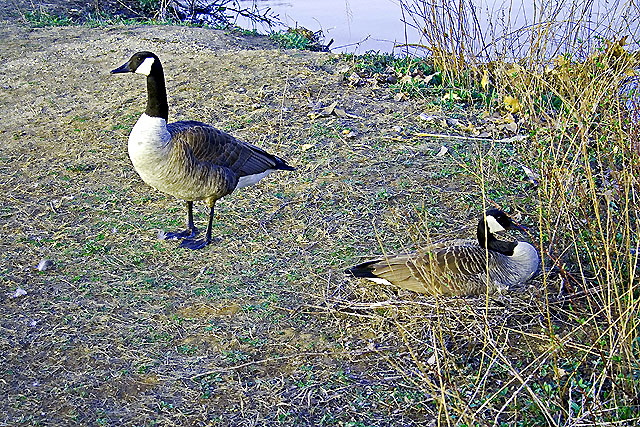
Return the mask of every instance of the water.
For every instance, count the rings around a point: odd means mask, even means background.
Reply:
[[[442,4],[444,0],[431,0],[424,2],[416,0],[240,0],[240,4],[245,7],[257,6],[261,10],[269,8],[279,15],[280,20],[288,27],[302,26],[313,31],[322,30],[327,41],[334,39],[331,50],[335,52],[362,53],[371,50],[385,52],[396,52],[403,51],[402,45],[407,43],[428,44],[421,33],[415,27],[424,26],[424,22],[414,23],[409,15],[403,14],[402,1],[407,5]],[[476,7],[479,28],[492,40],[497,40],[496,48],[507,52],[525,43],[515,35],[507,47],[502,36],[520,28],[529,28],[533,22],[553,21],[568,29],[579,21],[585,29],[571,33],[576,37],[595,40],[599,37],[614,39],[628,34],[630,45],[637,47],[639,34],[640,10],[635,0],[597,0],[592,3],[573,0],[554,2],[547,0],[528,1],[524,0],[465,0],[466,5],[471,1]],[[449,14],[461,0],[449,1],[452,6],[449,10],[439,12]],[[250,22],[239,21],[239,25],[245,28],[254,28]],[[268,28],[259,28],[260,32],[268,32]],[[415,25],[405,25],[405,21]],[[563,37],[560,31],[558,38]]]
[[[337,52],[362,53],[370,50],[392,52],[396,44],[405,43],[404,26],[402,22],[402,10],[399,2],[392,0],[242,0],[241,5],[250,8],[255,1],[259,9],[270,8],[279,15],[280,20],[288,27],[302,26],[313,31],[321,29],[325,37],[325,43],[332,39],[331,51]],[[418,42],[415,31],[410,31],[408,42]],[[240,25],[246,28],[251,26],[250,22]]]

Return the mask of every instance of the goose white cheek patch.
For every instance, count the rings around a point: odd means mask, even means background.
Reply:
[[[146,76],[149,76],[151,69],[152,66],[155,61],[155,59],[151,57],[150,57],[148,58],[147,58],[139,65],[135,71],[135,73],[142,74]]]
[[[490,215],[486,216],[487,227],[488,229],[491,233],[496,233],[505,230],[503,226],[499,224],[497,220],[493,217],[493,216]]]

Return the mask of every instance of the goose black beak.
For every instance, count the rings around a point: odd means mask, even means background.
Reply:
[[[530,231],[529,230],[529,228],[525,226],[520,224],[515,224],[515,222],[512,226],[513,229],[518,230],[524,232]]]
[[[122,73],[132,72],[133,71],[129,68],[129,64],[128,62],[113,70],[111,70],[111,74]]]

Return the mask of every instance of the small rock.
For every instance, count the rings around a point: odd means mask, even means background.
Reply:
[[[455,128],[460,127],[460,121],[456,119],[452,118],[448,118],[447,117],[446,122],[449,127]]]
[[[356,73],[352,73],[347,79],[349,83],[350,84],[354,86],[359,86],[363,84],[363,79]]]
[[[36,268],[40,271],[45,271],[50,269],[53,268],[54,265],[53,261],[52,261],[48,259],[42,259],[39,263]]]
[[[525,165],[521,165],[521,166],[527,177],[530,183],[536,185],[538,184],[538,180],[540,177],[540,175],[533,171]]]
[[[419,116],[420,119],[426,121],[430,122],[438,120],[440,117],[436,115],[424,113],[421,113]]]
[[[428,358],[426,363],[429,365],[435,365],[437,361],[437,358],[435,353]]]
[[[317,111],[322,110],[325,106],[323,102],[322,101],[319,101],[315,102],[311,102],[310,101],[309,106],[312,110]]]
[[[27,291],[19,287],[18,287],[12,296],[12,298],[18,298],[27,295]]]

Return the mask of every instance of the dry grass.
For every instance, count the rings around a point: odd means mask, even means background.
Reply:
[[[616,98],[618,79],[599,86],[580,79],[545,76],[523,66],[519,74],[490,69],[495,98],[490,116],[466,98],[451,103],[431,86],[426,96],[400,101],[373,79],[347,83],[357,64],[330,54],[251,49],[235,36],[199,29],[168,27],[55,28],[31,31],[4,25],[1,35],[0,103],[2,110],[0,161],[2,289],[0,352],[4,360],[0,388],[3,395],[0,422],[9,425],[341,425],[345,426],[452,425],[632,425],[638,421],[638,332],[637,250],[637,134]],[[167,76],[172,119],[199,119],[216,125],[284,157],[299,170],[274,175],[219,202],[215,223],[216,245],[198,253],[177,249],[175,242],[157,241],[156,231],[177,227],[183,220],[183,205],[143,185],[126,157],[125,138],[143,107],[144,83],[132,75],[119,79],[106,73],[143,46],[160,54]],[[493,204],[505,208],[533,230],[529,238],[544,255],[543,273],[523,290],[492,298],[433,298],[344,278],[342,269],[375,253],[412,250],[435,239],[471,235],[480,212]],[[565,110],[532,109],[535,91],[562,97]],[[575,94],[577,79],[599,101],[593,110]],[[592,63],[573,62],[567,67],[580,76],[593,76]],[[521,110],[508,113],[501,104],[507,94],[518,101]],[[335,102],[347,112],[325,115],[317,107]],[[53,259],[54,269],[39,271],[34,268],[41,259]],[[538,173],[537,183],[530,183],[522,164]],[[435,156],[443,144],[449,149],[446,156]],[[473,136],[485,130],[495,139]],[[610,65],[601,72],[619,76]],[[19,287],[28,294],[11,297]]]
[[[6,25],[2,29],[2,134],[6,143],[1,148],[2,200],[2,352],[4,364],[0,386],[4,396],[1,422],[12,425],[65,424],[137,425],[141,424],[188,425],[213,423],[223,425],[307,424],[357,422],[373,424],[418,423],[425,417],[424,405],[404,410],[395,394],[412,392],[365,342],[366,325],[351,330],[325,306],[323,293],[346,283],[341,271],[360,253],[376,251],[373,223],[396,247],[409,236],[398,232],[397,215],[415,215],[411,203],[425,204],[437,187],[435,181],[425,185],[424,171],[436,171],[430,146],[412,140],[400,141],[392,126],[415,127],[419,105],[392,102],[386,89],[350,88],[335,71],[333,55],[241,49],[236,37],[205,30],[172,27],[50,28],[33,31]],[[157,230],[177,227],[183,220],[183,206],[142,184],[126,156],[126,137],[144,105],[144,82],[134,76],[117,80],[107,72],[142,46],[160,54],[167,71],[172,118],[192,118],[214,123],[287,158],[299,171],[275,175],[258,186],[233,195],[219,204],[215,227],[218,244],[202,252],[178,251],[175,242],[156,241]],[[346,111],[365,119],[308,116],[317,101],[327,105],[337,100]],[[52,259],[55,268],[44,271],[34,269],[41,259]],[[342,131],[348,127],[360,135],[347,140]],[[14,298],[17,288],[28,294]]]
[[[492,95],[485,98],[490,111],[500,111],[504,120],[513,122],[529,138],[512,146],[516,161],[534,171],[536,184],[525,210],[537,213],[539,228],[536,240],[544,258],[540,287],[548,292],[511,315],[504,328],[487,321],[468,337],[479,337],[482,362],[472,371],[473,385],[467,380],[449,377],[449,387],[424,380],[424,391],[442,395],[440,418],[450,423],[520,423],[526,425],[573,425],[622,423],[635,424],[638,419],[639,364],[638,329],[638,211],[639,173],[637,87],[637,40],[615,34],[616,14],[610,13],[598,29],[589,19],[594,3],[578,6],[573,1],[554,5],[553,14],[543,6],[527,27],[518,33],[526,37],[483,32],[476,19],[479,11],[462,1],[452,8],[448,1],[434,2],[431,8],[421,8],[426,2],[415,1],[406,6],[423,29],[434,60],[451,86],[472,92],[474,87]],[[485,168],[494,156],[481,153],[478,157],[479,182],[488,187],[507,171]],[[451,354],[447,359],[468,367],[468,359]],[[495,368],[504,373],[503,382],[496,391]],[[498,41],[518,44],[518,48],[499,49]],[[632,2],[628,5],[631,16],[637,16],[637,6]],[[446,330],[455,330],[456,323],[448,320]],[[617,27],[618,34],[623,34],[630,29]],[[523,15],[507,14],[506,20]],[[538,320],[527,324],[527,316]],[[414,349],[424,348],[416,342]]]

